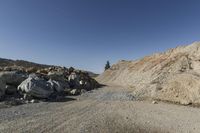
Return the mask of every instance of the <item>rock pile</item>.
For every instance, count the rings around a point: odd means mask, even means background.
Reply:
[[[34,67],[30,68],[14,67],[5,67],[7,68],[2,68],[0,72],[0,95],[1,99],[8,95],[14,96],[15,95],[22,97],[24,98],[22,99],[43,99],[56,98],[57,96],[72,95],[77,95],[83,93],[81,92],[89,91],[98,87],[99,86],[98,82],[89,76],[88,73],[73,69],[72,67],[68,69],[64,67],[51,67],[39,69],[35,69]]]
[[[4,72],[0,72],[0,97],[2,97],[6,94],[11,95],[9,94],[13,94],[17,92],[17,88],[19,84],[20,86],[21,82],[22,82],[26,79],[28,75],[25,73],[14,71],[2,71]]]

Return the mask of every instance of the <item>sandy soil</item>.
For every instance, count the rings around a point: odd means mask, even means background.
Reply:
[[[112,84],[134,88],[134,95],[142,97],[149,97],[162,100],[179,103],[184,105],[189,104],[200,104],[200,60],[199,62],[200,56],[200,42],[196,42],[187,46],[183,46],[177,47],[173,49],[168,50],[162,53],[156,53],[152,55],[136,60],[128,61],[122,60],[115,64],[109,69],[99,75],[96,79],[99,83],[106,84]]]
[[[120,87],[104,87],[89,93],[86,93],[83,95],[75,97],[71,97],[67,99],[62,102],[45,102],[30,104],[22,105],[14,107],[8,108],[0,108],[0,132],[3,133],[24,133],[22,132],[44,133],[48,132],[53,133],[97,133],[141,133],[150,132],[166,133],[164,132],[176,133],[180,132],[181,133],[198,133],[200,130],[200,108],[196,108],[176,105],[159,102],[158,104],[153,104],[149,101],[139,101],[131,95],[131,91],[127,89]]]

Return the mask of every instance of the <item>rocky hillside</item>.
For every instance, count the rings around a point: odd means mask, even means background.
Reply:
[[[96,78],[98,81],[105,84],[112,84],[129,87],[133,89],[133,94],[136,96],[150,98],[180,103],[183,104],[200,104],[200,42],[196,42],[190,45],[178,47],[167,51],[163,53],[159,53],[149,56],[143,58],[138,60],[132,61],[120,61],[114,65],[108,70]]]

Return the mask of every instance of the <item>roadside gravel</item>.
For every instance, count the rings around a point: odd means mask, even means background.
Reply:
[[[200,108],[195,108],[189,107],[170,104],[160,102],[157,104],[153,104],[149,101],[138,101],[135,97],[131,95],[131,90],[125,88],[113,86],[104,87],[84,94],[80,96],[69,97],[65,100],[61,102],[43,102],[16,106],[9,108],[0,108],[0,133],[23,133],[27,132],[31,133],[58,133],[106,133],[140,133],[150,132],[166,133],[164,132],[176,133],[180,132],[181,133],[198,133],[200,130]]]

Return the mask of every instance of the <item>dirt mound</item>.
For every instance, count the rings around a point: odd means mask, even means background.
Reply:
[[[200,103],[200,42],[196,42],[190,45],[178,47],[174,49],[171,49],[163,53],[159,53],[149,56],[145,57],[142,59],[134,61],[120,61],[114,65],[108,70],[96,78],[100,82],[106,84],[111,84],[120,85],[132,88],[134,90],[133,93],[135,96],[146,97],[175,102],[182,103],[180,104]]]

